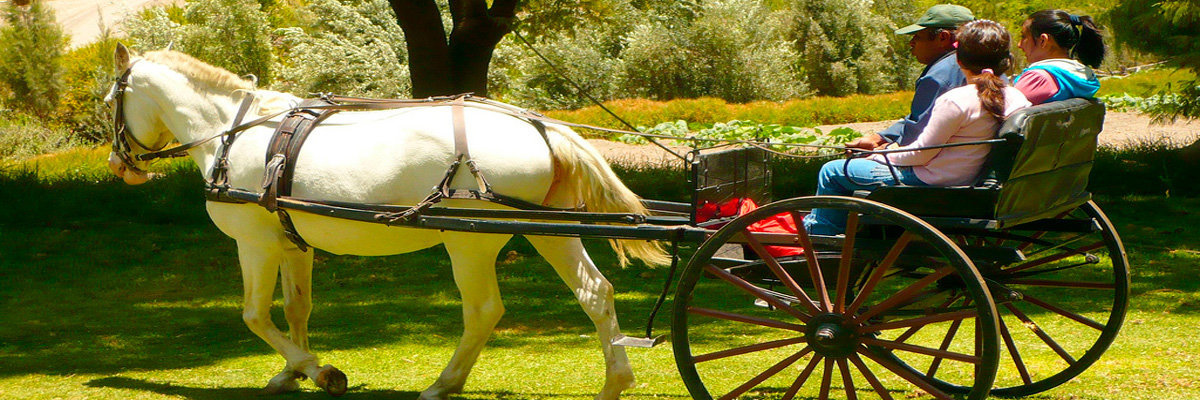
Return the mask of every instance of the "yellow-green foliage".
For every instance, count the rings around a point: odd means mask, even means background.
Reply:
[[[1196,79],[1196,74],[1190,70],[1170,67],[1162,67],[1142,71],[1125,76],[1115,76],[1101,79],[1101,87],[1097,95],[1101,97],[1106,96],[1127,94],[1131,96],[1144,97],[1156,94],[1168,85],[1177,86],[1189,81]]]
[[[109,109],[102,101],[115,77],[112,59],[117,39],[107,38],[73,50],[63,56],[63,79],[66,87],[54,116],[58,122],[68,127],[76,137],[89,141],[98,142],[110,139]]]
[[[888,120],[901,118],[908,110],[912,94],[910,91],[878,95],[855,95],[844,97],[819,97],[781,102],[769,102],[763,101],[740,104],[732,104],[716,98],[707,98],[660,101],[635,99],[609,101],[605,106],[635,126],[652,126],[661,122],[681,120],[699,123],[711,123],[735,120],[747,120],[761,123],[808,127],[827,124]],[[546,112],[551,117],[577,123],[620,129],[627,128],[596,106],[575,110]]]

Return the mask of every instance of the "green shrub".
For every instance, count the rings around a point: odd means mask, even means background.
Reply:
[[[105,37],[98,41],[70,51],[64,57],[64,79],[67,88],[57,109],[55,120],[69,129],[74,137],[87,142],[96,143],[112,139],[111,109],[104,103],[104,99],[116,78],[112,60],[117,40]]]
[[[56,125],[46,123],[44,118],[13,111],[0,112],[0,163],[6,163],[25,159],[44,154],[56,152],[85,145],[83,141],[71,134],[69,130]]]
[[[169,46],[213,65],[224,68],[240,75],[253,74],[261,85],[268,85],[272,82],[274,58],[267,15],[256,0],[192,0],[183,8],[182,21],[169,12],[177,9],[160,7],[148,9],[135,18],[125,22],[125,28],[129,38],[143,51],[163,49]]]
[[[407,57],[403,35],[387,2],[382,0],[362,1],[310,0],[305,9],[296,11],[297,19],[305,22],[307,26],[283,28],[274,31],[280,39],[282,57],[277,67],[280,81],[272,88],[302,96],[322,92],[355,96],[392,98],[409,96],[412,91],[408,68],[402,63]]]
[[[806,73],[809,85],[819,93],[824,95],[841,96],[858,93],[869,94],[883,93],[912,85],[906,80],[895,77],[911,75],[913,61],[902,57],[906,53],[895,47],[893,23],[872,8],[873,2],[834,0],[815,0],[796,3],[789,11],[791,22],[789,37],[795,44],[801,67]],[[892,10],[913,8],[909,2],[891,1],[887,8]]]
[[[43,1],[33,1],[27,6],[18,6],[13,2],[5,2],[0,9],[4,23],[0,28],[0,83],[6,86],[12,97],[6,97],[4,102],[9,106],[43,117],[49,116],[56,107],[63,88],[61,61],[62,55],[67,45],[67,37],[56,24],[53,14]]]
[[[612,99],[625,93],[622,81],[624,61],[616,56],[616,50],[620,45],[616,35],[603,28],[591,29],[586,27],[573,33],[543,37],[532,43],[539,51],[554,62],[566,79],[516,40],[508,40],[496,49],[489,72],[489,91],[496,94],[499,99],[525,107],[541,109],[572,109],[592,104],[567,79],[582,87],[587,94],[598,99]]]
[[[625,67],[625,84],[631,91],[630,96],[663,100],[712,96],[735,102],[746,102],[756,100],[783,100],[805,96],[809,91],[793,61],[799,57],[785,37],[786,18],[782,12],[772,10],[762,2],[749,0],[722,0],[703,3],[701,13],[691,21],[668,20],[662,21],[651,19],[633,29],[626,38],[627,46],[621,54]]]

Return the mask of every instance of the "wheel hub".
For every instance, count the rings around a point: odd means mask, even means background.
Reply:
[[[812,318],[807,325],[806,334],[809,345],[816,353],[826,357],[839,358],[844,358],[854,354],[859,342],[859,336],[856,331],[856,326],[844,316],[840,314],[823,314]]]

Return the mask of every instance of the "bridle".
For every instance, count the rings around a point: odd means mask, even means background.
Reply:
[[[141,60],[134,60],[119,77],[114,84],[113,93],[114,104],[115,104],[113,117],[114,137],[112,145],[112,151],[120,160],[125,168],[140,173],[146,173],[142,169],[136,166],[135,161],[147,161],[154,158],[143,158],[148,154],[153,154],[163,148],[153,149],[138,140],[135,136],[128,133],[128,127],[124,115],[124,95],[129,85],[129,78],[131,74],[133,65]],[[133,156],[130,142],[149,153]]]
[[[114,112],[113,116],[114,138],[112,145],[112,151],[126,169],[140,173],[146,173],[146,171],[136,166],[135,161],[149,161],[162,158],[173,158],[187,156],[187,151],[221,137],[228,137],[251,127],[262,123],[280,113],[258,119],[245,124],[241,123],[254,100],[254,96],[250,94],[246,95],[236,115],[231,129],[209,137],[194,142],[183,144],[167,149],[167,142],[157,148],[152,148],[138,140],[135,135],[129,133],[124,114],[124,95],[129,85],[129,78],[132,72],[132,67],[141,59],[132,61],[114,84],[113,90]],[[146,153],[133,155],[131,143]]]

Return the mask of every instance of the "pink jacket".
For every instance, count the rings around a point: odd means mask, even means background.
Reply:
[[[971,84],[951,90],[937,98],[928,124],[913,143],[899,148],[903,149],[992,139],[1001,123],[982,109],[975,85]],[[917,177],[927,184],[934,186],[955,186],[972,184],[979,173],[990,149],[991,145],[975,145],[886,154],[892,164],[899,166],[912,166]],[[1010,86],[1005,88],[1006,117],[1031,104],[1020,91]],[[875,154],[872,159],[881,163],[885,162],[882,154]]]

